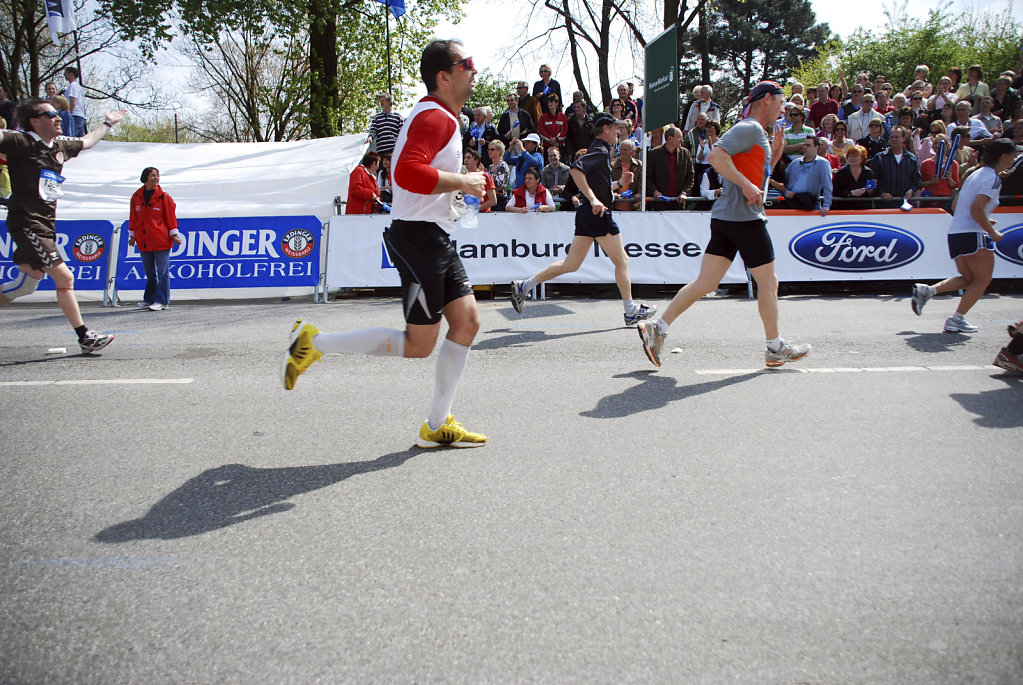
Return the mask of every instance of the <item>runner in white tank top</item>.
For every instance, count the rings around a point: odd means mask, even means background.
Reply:
[[[428,357],[435,346],[443,317],[450,325],[438,356],[432,408],[415,441],[419,447],[478,447],[486,444],[487,436],[466,430],[450,413],[453,399],[466,364],[470,347],[481,323],[471,286],[449,236],[465,212],[464,193],[483,198],[486,178],[482,172],[461,174],[461,141],[456,116],[475,89],[476,68],[459,41],[434,40],[424,50],[419,68],[429,95],[420,101],[402,126],[392,157],[393,222],[384,235],[385,245],[401,276],[406,330],[374,328],[327,334],[300,320],[293,327],[290,345],[284,360],[283,379],[285,389],[292,389],[298,377],[325,354],[356,353],[387,356]]]

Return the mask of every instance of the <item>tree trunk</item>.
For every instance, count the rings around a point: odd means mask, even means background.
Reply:
[[[309,5],[310,33],[309,47],[310,61],[310,101],[309,105],[310,131],[314,138],[336,136],[341,128],[338,71],[337,36],[337,21],[333,3],[326,0],[310,0]]]
[[[612,0],[602,0],[600,23],[599,42],[601,55],[609,55],[609,39],[611,20]],[[608,59],[598,59],[598,77],[602,101],[606,106],[613,98],[609,78]]]
[[[575,30],[570,21],[571,13],[569,4],[569,0],[562,0],[562,4],[564,11],[563,16],[568,37],[574,77],[577,85],[582,94],[584,99],[589,105],[594,106],[582,75]]]
[[[705,4],[701,4],[699,8],[699,32],[698,37],[701,54],[701,84],[710,84],[710,65],[709,46],[707,24],[707,10]]]

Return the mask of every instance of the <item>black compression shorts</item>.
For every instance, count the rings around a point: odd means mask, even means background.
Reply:
[[[427,325],[438,323],[441,319],[444,307],[450,302],[472,293],[472,286],[467,277],[463,266],[447,233],[433,222],[394,220],[382,236],[390,258],[397,269],[401,279],[405,321],[410,324]]]

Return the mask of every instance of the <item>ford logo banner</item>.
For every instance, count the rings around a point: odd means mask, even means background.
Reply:
[[[994,243],[996,253],[1003,258],[1018,265],[1023,265],[1023,224],[1015,224],[1001,231],[1004,237],[999,241]]]
[[[819,226],[796,235],[789,244],[790,253],[798,260],[808,265],[828,270],[844,272],[873,272],[899,268],[916,260],[924,251],[923,242],[912,233],[892,226],[878,223],[852,221]]]

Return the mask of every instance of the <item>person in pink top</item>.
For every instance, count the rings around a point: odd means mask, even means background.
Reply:
[[[475,90],[476,67],[458,40],[433,40],[423,50],[419,71],[429,94],[418,102],[403,124],[394,149],[392,223],[384,233],[384,243],[401,279],[405,330],[378,327],[326,334],[300,319],[294,325],[283,368],[284,389],[292,390],[299,376],[325,354],[362,353],[367,355],[428,358],[436,345],[442,319],[447,319],[448,331],[437,358],[433,399],[428,417],[421,427],[414,444],[427,448],[440,446],[475,447],[486,445],[487,436],[466,430],[450,413],[454,396],[464,371],[471,346],[480,326],[480,317],[470,283],[450,236],[468,211],[465,196],[483,198],[486,181],[483,171],[460,173],[463,161],[458,113]]]

